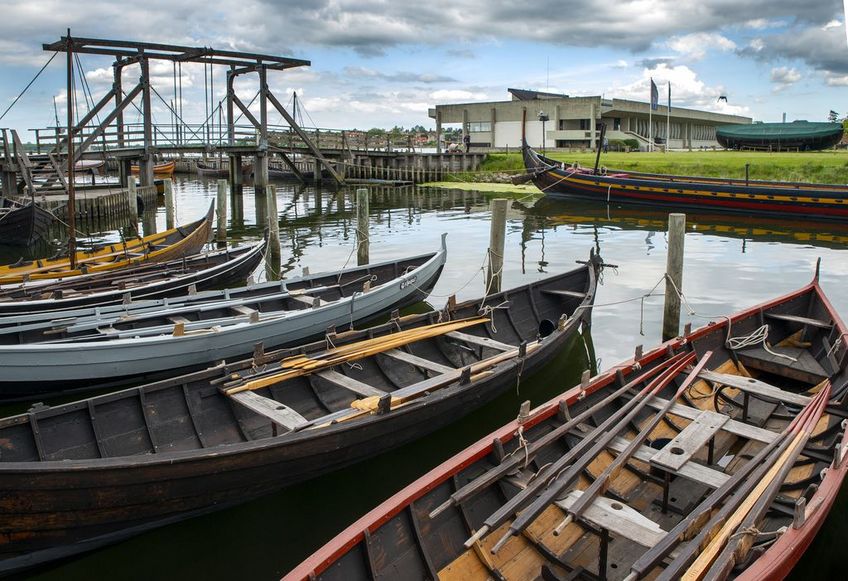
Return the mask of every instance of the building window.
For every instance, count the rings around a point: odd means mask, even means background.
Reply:
[[[621,118],[615,117],[617,118],[613,118],[613,130],[616,131],[620,131],[621,129]]]
[[[580,119],[580,130],[589,130],[590,128],[590,120],[588,119]]]
[[[491,122],[470,122],[469,125],[469,133],[490,132],[491,130]]]
[[[566,121],[565,119],[562,119],[558,120],[558,130],[566,130]]]

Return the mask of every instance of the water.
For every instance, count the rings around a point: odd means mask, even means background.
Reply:
[[[548,368],[468,418],[425,439],[357,465],[238,507],[153,531],[120,544],[36,571],[34,579],[139,578],[217,578],[272,579],[280,576],[361,515],[435,465],[516,415],[520,401],[542,402],[577,382],[582,370],[590,366],[586,345],[578,340]],[[665,213],[597,205],[525,201],[514,203],[508,217],[504,272],[504,289],[574,267],[576,260],[585,260],[593,248],[618,268],[606,270],[598,291],[591,334],[597,363],[603,370],[632,355],[635,344],[654,345],[660,340],[661,295],[641,300],[661,279],[666,264]],[[694,314],[682,317],[699,327],[710,317],[730,313],[806,284],[813,276],[816,260],[822,258],[822,285],[839,311],[848,315],[848,295],[842,290],[848,282],[848,227],[816,223],[765,221],[742,217],[689,215],[683,287]],[[488,199],[480,193],[411,188],[371,188],[371,259],[375,261],[436,250],[442,232],[448,232],[448,262],[430,300],[440,307],[451,293],[460,300],[480,296],[484,289],[481,269],[489,237]],[[281,246],[280,265],[271,269],[297,275],[305,265],[313,272],[354,264],[355,211],[353,190],[337,192],[279,184],[277,194]],[[845,493],[797,573],[827,575],[836,567],[836,539],[844,538]],[[246,187],[243,195],[230,200],[231,239],[235,242],[260,238],[268,209],[264,198]],[[176,178],[178,224],[199,218],[215,198],[216,182]],[[164,207],[145,221],[160,230],[165,228]],[[98,238],[119,239],[116,232]],[[266,277],[265,266],[256,275]]]

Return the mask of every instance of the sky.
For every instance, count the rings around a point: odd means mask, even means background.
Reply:
[[[507,88],[535,89],[574,95],[598,95],[647,101],[650,77],[660,85],[661,102],[671,82],[672,105],[744,115],[765,122],[800,119],[824,121],[831,110],[848,117],[848,55],[844,4],[838,0],[539,0],[529,4],[512,0],[429,0],[420,4],[394,0],[148,0],[132,3],[119,0],[0,0],[0,111],[5,110],[51,56],[40,45],[58,40],[69,27],[73,36],[133,40],[248,51],[311,60],[311,66],[268,74],[270,87],[285,105],[295,91],[304,108],[306,126],[341,129],[422,125],[434,128],[427,109],[442,103],[508,100]],[[60,120],[65,116],[65,57],[58,54],[0,124],[20,130],[54,125],[54,96]],[[183,116],[187,123],[200,123],[205,117],[203,66],[182,67]],[[151,79],[161,98],[153,96],[155,121],[166,124],[171,118],[165,102],[174,99],[172,64],[161,62],[152,67]],[[111,87],[111,58],[83,54],[79,60],[95,101]],[[255,77],[242,79],[236,90],[246,103],[259,86]],[[215,102],[224,98],[224,68],[219,66],[214,73]],[[138,78],[138,68],[126,69],[125,88]],[[268,121],[278,123],[281,117],[273,112]]]

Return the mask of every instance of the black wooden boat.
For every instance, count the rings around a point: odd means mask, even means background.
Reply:
[[[848,410],[847,328],[822,292],[817,278],[806,287],[702,328],[635,357],[567,391],[480,440],[408,486],[347,528],[285,577],[285,581],[361,579],[521,579],[752,579],[784,579],[812,541],[835,499],[848,466],[848,433],[843,433]]]
[[[567,165],[539,154],[524,142],[522,151],[526,169],[533,182],[545,195],[553,197],[585,199],[603,203],[622,203],[669,207],[684,210],[706,210],[768,215],[786,218],[808,218],[820,220],[846,220],[848,216],[848,186],[841,185],[758,181],[655,174],[616,170],[604,170],[597,173],[591,168]]]
[[[53,317],[55,312],[132,302],[188,294],[190,290],[196,291],[242,285],[256,268],[263,257],[265,242],[201,253],[177,260],[159,263],[142,263],[118,270],[76,276],[54,281],[40,281],[0,286],[0,325],[10,324],[10,315],[31,315],[42,314],[46,317]]]
[[[449,302],[445,310],[405,316],[368,329],[328,335],[323,341],[268,353],[258,349],[253,358],[132,389],[53,407],[38,406],[24,415],[0,419],[0,571],[8,572],[104,545],[157,526],[239,503],[355,462],[423,436],[459,418],[515,385],[517,374],[528,375],[550,360],[590,319],[599,262],[595,259],[578,269],[479,300],[457,304]]]
[[[204,177],[229,177],[229,162],[227,161],[220,163],[214,161],[208,162],[198,161],[195,163],[197,174]],[[241,173],[245,176],[249,176],[253,170],[253,164],[242,164],[241,169]]]
[[[0,207],[0,245],[28,246],[41,240],[47,240],[49,236],[49,231],[54,219],[52,214],[38,205],[33,200],[22,205],[3,198],[3,203]]]

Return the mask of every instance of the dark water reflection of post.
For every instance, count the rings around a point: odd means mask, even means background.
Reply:
[[[266,196],[268,233],[268,245],[265,262],[266,266],[266,276],[267,280],[279,280],[281,273],[281,249],[279,225],[279,217],[277,207],[277,195],[275,186],[271,185],[265,188],[266,192]]]
[[[239,184],[231,188],[230,202],[231,210],[230,228],[231,232],[240,232],[244,230],[244,211],[243,186]]]

